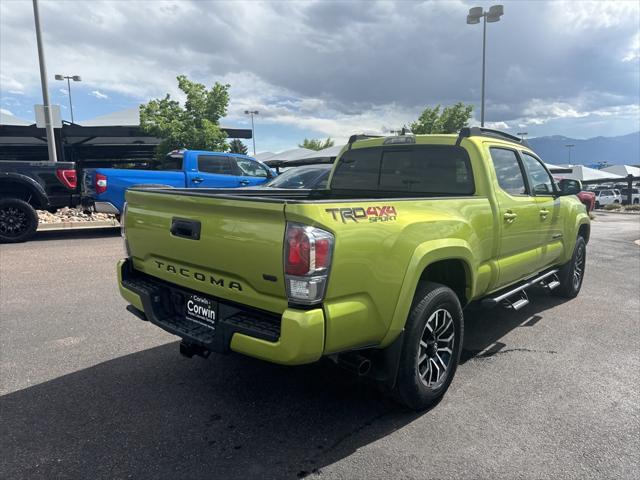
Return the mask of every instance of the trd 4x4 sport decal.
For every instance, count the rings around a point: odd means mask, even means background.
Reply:
[[[357,223],[362,220],[366,221],[367,220],[372,223],[377,222],[395,221],[397,217],[397,213],[394,206],[371,206],[369,207],[330,208],[324,210],[328,213],[331,213],[334,220],[340,218],[343,223],[347,223],[348,219]]]

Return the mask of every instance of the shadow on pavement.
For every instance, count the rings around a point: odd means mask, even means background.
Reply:
[[[281,367],[237,355],[213,355],[207,360],[196,358],[189,360],[179,356],[176,342],[112,360],[5,396],[0,398],[2,466],[0,472],[2,478],[169,478],[269,479],[301,478],[352,454],[359,448],[386,436],[422,415],[405,410],[370,386],[358,381],[332,364],[324,363],[301,367]],[[510,329],[531,324],[533,336],[535,325],[545,317],[539,313],[558,303],[557,299],[541,296],[522,312],[509,312],[498,309],[468,313],[464,361],[486,354],[485,349],[504,350],[499,341]]]

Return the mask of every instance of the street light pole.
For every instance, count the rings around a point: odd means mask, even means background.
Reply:
[[[60,81],[67,80],[68,88],[69,103],[70,107],[71,123],[74,123],[73,109],[70,84],[70,80],[77,82],[81,81],[81,77],[77,75],[69,76],[61,75],[56,73],[55,79]]]
[[[483,14],[483,41],[482,64],[482,72],[481,95],[481,127],[484,127],[485,123],[485,76],[486,54],[486,28],[487,24],[486,19],[486,14]]]
[[[574,146],[575,148],[575,144],[567,144],[564,146],[568,148],[568,163],[571,164],[571,150]]]
[[[254,121],[254,115],[258,115],[259,111],[255,110],[251,111],[247,110],[246,109],[244,113],[251,116],[251,123],[252,135],[253,147],[253,151],[254,157],[256,154],[255,138]]]
[[[41,31],[38,4],[37,0],[33,0],[33,6],[37,45],[41,83],[44,107],[46,136],[48,149],[49,160],[53,162],[57,162],[57,158],[54,133],[52,118],[51,108],[48,91],[46,67]]]
[[[470,9],[467,18],[467,24],[476,24],[480,22],[481,17],[483,20],[483,38],[482,61],[481,103],[481,127],[484,127],[485,121],[485,83],[486,61],[486,31],[487,23],[491,23],[498,22],[504,13],[504,7],[501,5],[493,5],[488,11],[484,11],[482,7],[474,7]]]
[[[521,137],[521,140],[524,140],[524,137],[528,135],[528,132],[518,132],[517,135]]]

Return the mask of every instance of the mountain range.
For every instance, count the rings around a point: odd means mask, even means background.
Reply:
[[[536,153],[546,162],[553,164],[576,164],[589,165],[605,162],[611,165],[621,164],[634,165],[640,164],[640,131],[626,135],[611,137],[596,137],[588,139],[576,139],[557,135],[531,138],[527,140]],[[567,145],[575,145],[568,148]]]

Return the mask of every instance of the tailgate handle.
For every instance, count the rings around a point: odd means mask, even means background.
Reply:
[[[184,238],[195,240],[200,240],[201,225],[200,221],[178,218],[174,217],[172,220],[170,231],[172,235],[179,237]]]

